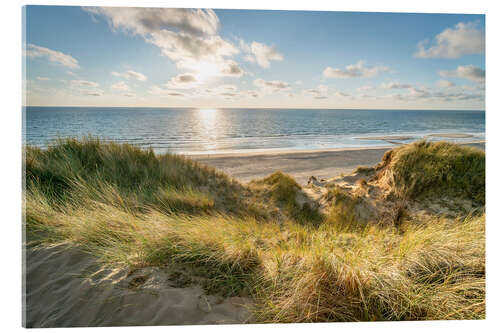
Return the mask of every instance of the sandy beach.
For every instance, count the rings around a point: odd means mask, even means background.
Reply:
[[[39,249],[27,248],[26,277],[26,327],[137,326],[149,325],[222,324],[244,323],[249,320],[250,314],[249,310],[250,300],[240,297],[222,297],[218,295],[206,295],[199,283],[189,280],[184,272],[170,269],[146,268],[133,270],[116,268],[112,269],[101,268],[97,258],[73,246],[63,244]]]
[[[236,178],[242,182],[247,182],[255,179],[264,177],[278,170],[289,174],[295,178],[299,184],[305,184],[310,176],[314,176],[318,178],[328,178],[343,174],[348,174],[360,166],[371,166],[378,163],[385,152],[396,145],[371,148],[329,149],[331,150],[290,151],[224,154],[194,155],[191,158],[220,170]],[[465,144],[485,150],[486,144],[482,141]]]

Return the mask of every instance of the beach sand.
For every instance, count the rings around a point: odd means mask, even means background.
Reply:
[[[179,272],[166,269],[150,268],[139,269],[132,272],[126,269],[101,269],[95,258],[73,246],[60,245],[48,248],[27,249],[25,327],[131,326],[217,324],[245,323],[250,317],[249,307],[251,303],[248,299],[240,297],[225,298],[217,295],[207,295],[199,284],[190,282]]]
[[[96,258],[78,248],[63,244],[48,248],[37,248],[29,247],[26,251],[26,262],[25,327],[121,326],[201,324],[223,324],[251,322],[250,311],[252,304],[250,299],[239,297],[226,298],[219,295],[207,295],[195,277],[187,272],[177,270],[173,267],[161,268],[150,267],[131,271],[127,269],[101,269]],[[375,165],[390,147],[381,147],[366,149],[335,149],[324,151],[298,151],[237,154],[200,155],[192,157],[201,162],[225,172],[243,182],[266,176],[278,170],[285,172],[296,178],[298,182],[304,184],[312,174],[319,178],[330,178],[342,173],[348,174],[358,167]],[[485,148],[485,142],[477,142],[467,144],[481,149]]]
[[[204,164],[211,166],[228,174],[242,182],[246,182],[267,176],[278,170],[289,174],[295,178],[298,183],[302,185],[306,184],[310,176],[314,176],[318,178],[329,178],[343,174],[348,174],[360,166],[372,166],[378,163],[386,151],[396,146],[387,147],[342,149],[274,152],[197,155],[190,157]],[[475,142],[466,144],[484,150],[485,142]]]

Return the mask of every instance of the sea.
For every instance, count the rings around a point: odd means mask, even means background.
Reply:
[[[467,142],[485,139],[485,112],[464,110],[412,110],[288,109],[161,108],[125,107],[40,107],[30,106],[23,108],[23,143],[44,148],[54,143],[57,138],[91,136],[113,141],[132,144],[145,149],[151,148],[158,153],[202,154],[302,150],[340,148],[356,148],[393,145],[423,139],[434,141],[444,139],[455,142]],[[462,138],[442,138],[431,134],[467,134]],[[383,138],[388,136],[396,136],[396,138]]]

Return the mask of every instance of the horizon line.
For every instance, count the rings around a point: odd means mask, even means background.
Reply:
[[[59,105],[21,105],[21,108],[33,107],[48,108],[52,107],[57,108],[71,107],[76,108],[154,108],[161,109],[168,108],[175,109],[173,108],[184,109],[276,109],[299,110],[371,110],[375,111],[382,110],[392,110],[425,111],[480,111],[485,112],[485,108],[481,109],[458,108],[454,109],[446,108],[427,108],[429,109],[421,108],[338,108],[316,107],[242,107],[216,107],[208,106],[204,107],[186,106],[91,106]]]

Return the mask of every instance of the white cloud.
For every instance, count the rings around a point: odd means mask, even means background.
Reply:
[[[313,98],[318,99],[324,99],[328,98],[327,93],[328,95],[328,87],[324,85],[320,85],[316,88],[312,89],[308,89],[304,91],[305,93],[313,96]]]
[[[253,90],[249,90],[245,92],[248,96],[255,98],[259,97],[259,93],[257,91]]]
[[[412,88],[412,85],[408,84],[402,84],[398,82],[392,82],[388,83],[385,83],[380,86],[384,89],[407,89]]]
[[[127,71],[122,73],[118,72],[112,72],[111,74],[115,76],[124,78],[128,80],[133,79],[140,81],[146,81],[147,79],[147,77],[143,74],[142,73],[131,70],[129,70]]]
[[[217,76],[240,76],[245,73],[234,60],[228,59],[239,52],[236,47],[216,34],[219,26],[219,20],[213,10],[142,8],[86,8],[90,12],[107,17],[111,25],[115,30],[120,29],[126,32],[142,36],[144,40],[160,48],[162,54],[174,61],[177,67],[197,73],[199,77],[204,79]]]
[[[98,83],[90,81],[82,80],[72,80],[71,79],[70,84],[74,86],[87,87],[98,87],[99,85]]]
[[[132,93],[124,93],[123,96],[126,97],[136,97],[136,95]]]
[[[190,89],[199,85],[199,82],[195,75],[191,73],[183,73],[173,77],[166,83],[166,86],[170,89]]]
[[[254,85],[259,88],[263,92],[276,92],[287,91],[291,89],[290,84],[284,81],[276,80],[268,81],[258,78],[253,81]]]
[[[419,58],[457,58],[469,54],[479,54],[484,53],[485,47],[485,35],[484,30],[478,28],[478,24],[475,22],[464,23],[460,22],[453,28],[447,28],[435,37],[432,45],[426,48],[427,41],[421,41],[417,44],[418,52],[414,55]]]
[[[94,91],[87,91],[82,93],[87,96],[94,96],[98,97],[103,95],[102,92]]]
[[[106,16],[114,29],[119,29],[136,34],[144,35],[156,31],[164,29],[172,28],[194,34],[207,34],[212,35],[216,33],[218,29],[219,23],[218,17],[213,10],[172,8],[155,8],[121,7],[83,7],[87,11],[94,14]]]
[[[439,74],[443,77],[457,77],[462,78],[473,81],[480,82],[484,82],[485,78],[485,70],[475,66],[471,65],[464,66],[458,66],[456,70],[450,71],[440,71]]]
[[[338,97],[350,97],[351,95],[347,93],[339,91],[334,94]]]
[[[359,92],[363,92],[370,91],[376,89],[372,86],[367,85],[359,87],[356,90]]]
[[[125,82],[121,81],[112,85],[111,88],[115,90],[126,91],[130,90],[129,86],[125,83]]]
[[[239,65],[238,63],[232,60],[228,60],[218,65],[221,74],[224,76],[240,77],[244,74],[246,73]]]
[[[385,98],[408,102],[417,101],[449,102],[466,101],[473,101],[484,102],[484,92],[474,92],[470,93],[463,91],[445,90],[435,91],[431,91],[425,88],[415,88],[413,87],[409,89],[407,94],[396,94],[385,96]]]
[[[454,85],[456,84],[452,82],[447,80],[438,80],[436,83],[438,87],[443,88],[448,88],[456,86]]]
[[[240,41],[240,47],[249,54],[244,57],[244,59],[250,62],[256,62],[260,66],[264,68],[270,68],[270,60],[279,61],[283,60],[283,55],[278,52],[274,46],[269,46],[262,43],[257,42],[253,41],[250,45],[241,40]]]
[[[347,66],[343,69],[328,67],[323,71],[323,76],[330,78],[339,78],[343,79],[348,78],[355,78],[359,77],[364,78],[374,77],[380,73],[385,72],[389,70],[389,68],[385,66],[366,67],[363,61],[359,61],[359,62],[355,64],[351,64]]]
[[[43,47],[32,44],[28,44],[26,51],[26,56],[31,58],[44,57],[48,59],[51,62],[70,68],[74,69],[78,69],[79,67],[78,61],[70,55],[65,54],[59,51],[52,50],[48,48]]]
[[[51,80],[47,77],[41,77],[40,76],[36,77],[37,80],[42,81],[46,81]]]
[[[168,89],[165,89],[159,86],[155,85],[153,85],[150,90],[150,92],[151,94],[165,97],[184,97],[186,94],[176,91]]]

